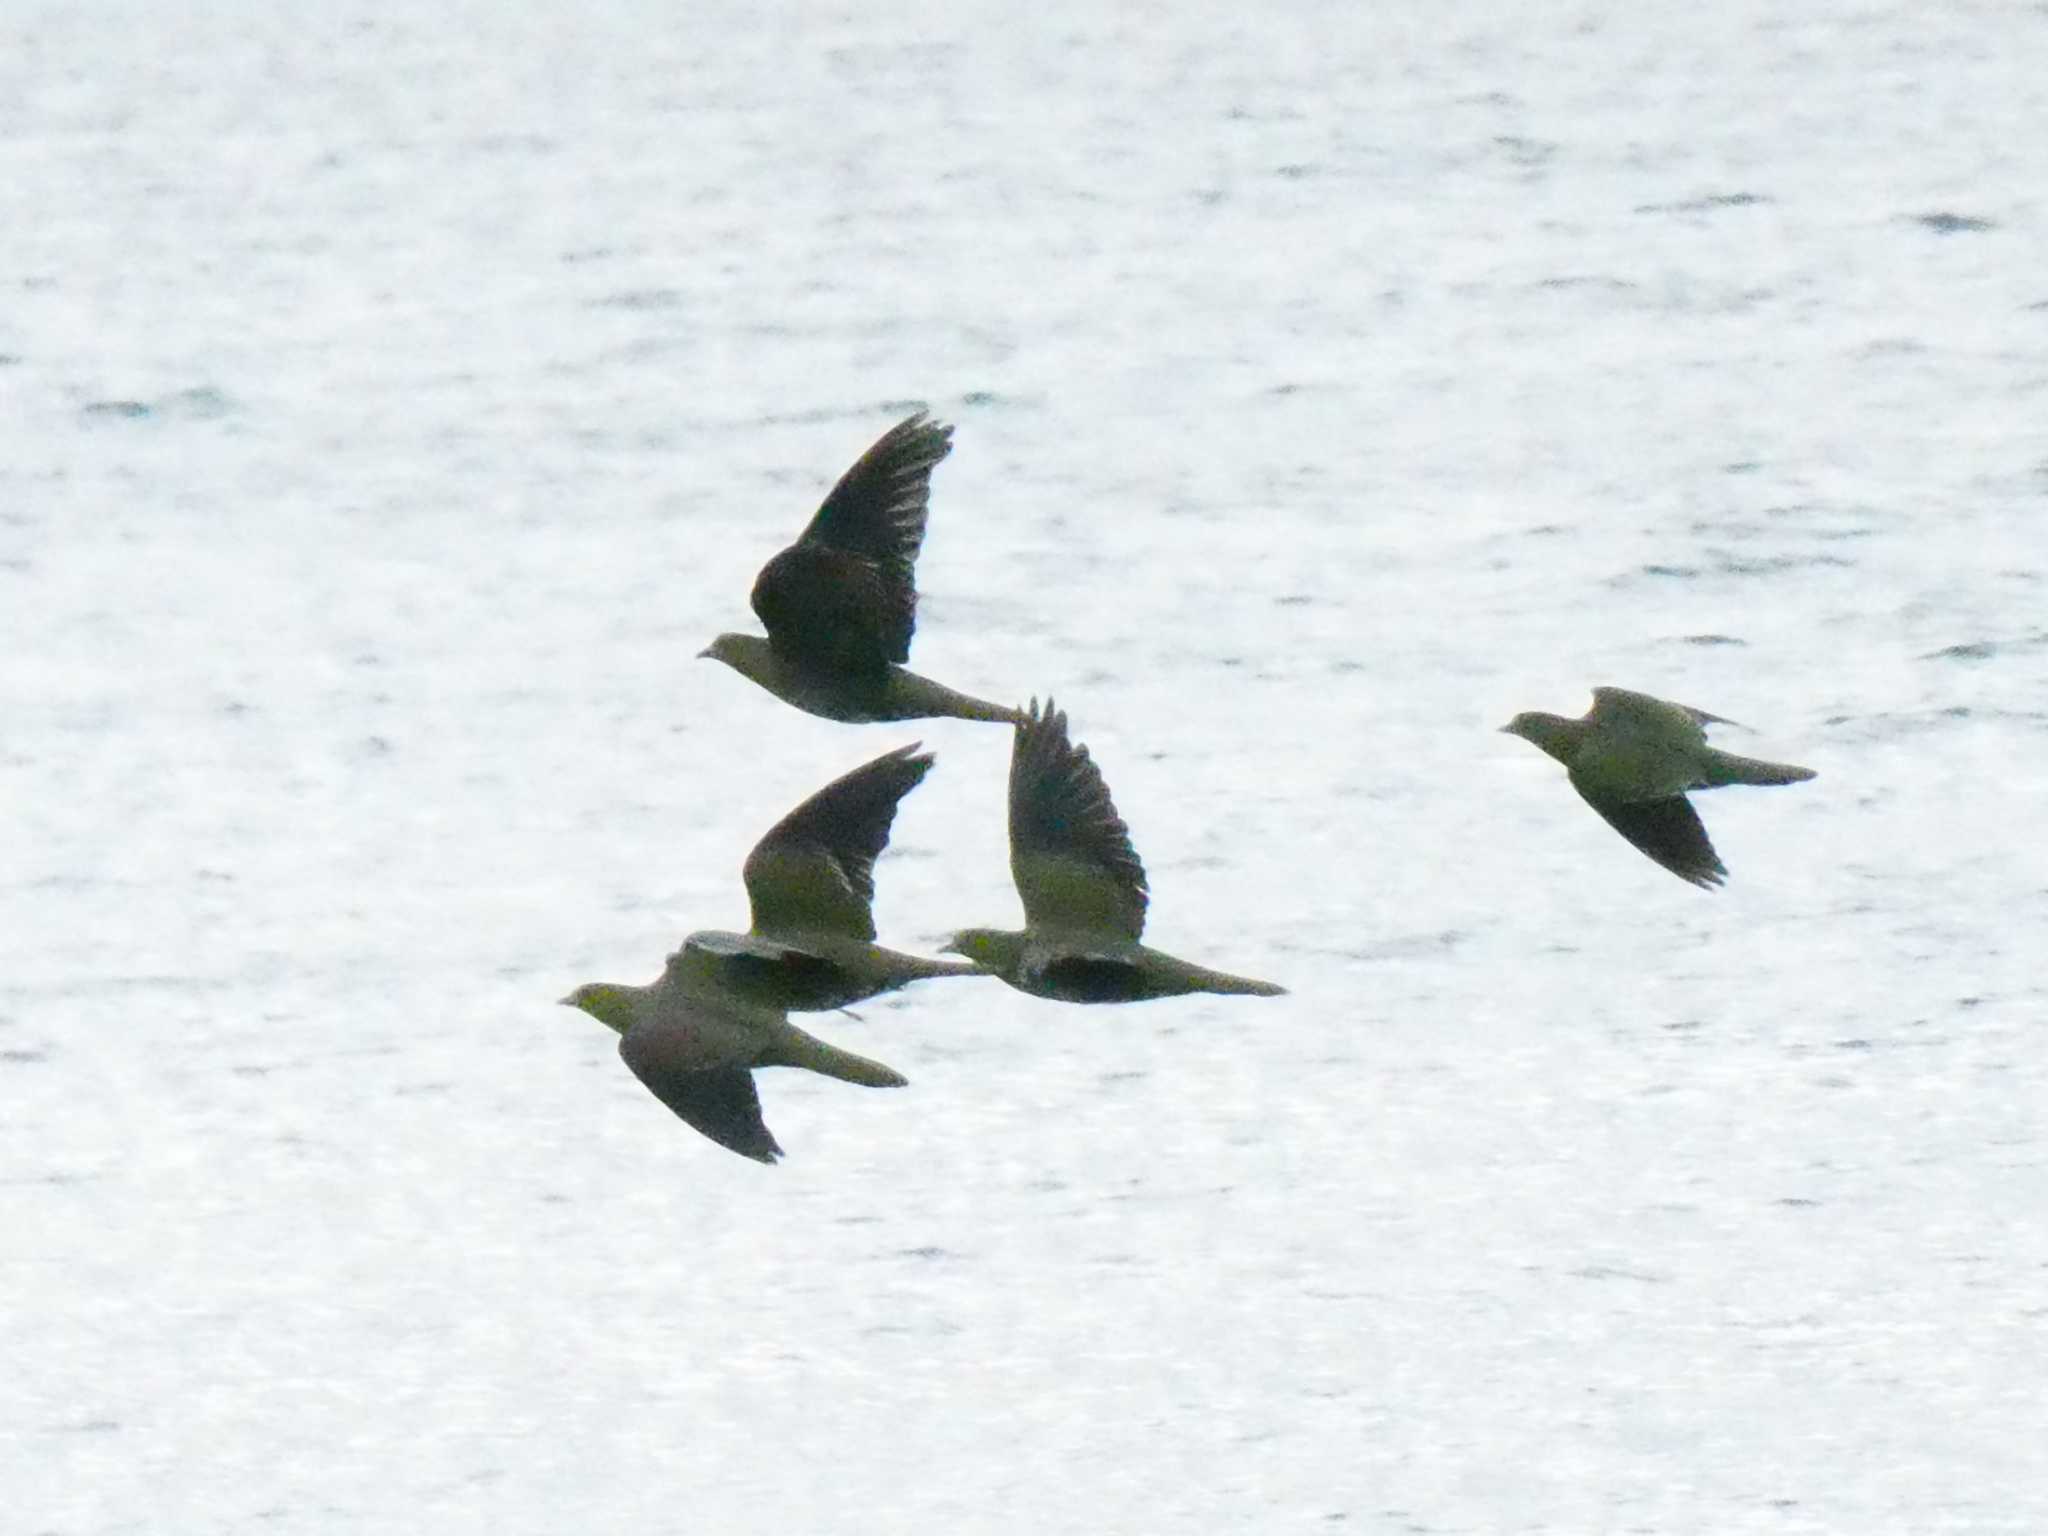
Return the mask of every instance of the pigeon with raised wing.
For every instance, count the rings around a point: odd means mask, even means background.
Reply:
[[[827,785],[785,816],[756,844],[743,867],[753,920],[748,932],[695,931],[668,959],[662,976],[648,987],[592,982],[560,1000],[586,1012],[620,1033],[620,1053],[633,1072],[677,1115],[716,1142],[749,1157],[772,1162],[782,1152],[763,1122],[752,1071],[765,1066],[797,1066],[864,1086],[900,1086],[906,1080],[890,1067],[824,1043],[788,1021],[786,1011],[840,1008],[922,978],[981,974],[979,966],[902,954],[875,944],[873,866],[887,843],[898,803],[928,773],[935,760],[915,743],[884,754]]]
[[[952,428],[918,411],[884,433],[840,479],[796,542],[776,555],[760,572],[750,597],[767,637],[723,632],[699,655],[720,661],[800,710],[840,722],[875,722],[946,716],[982,721],[1015,722],[1015,710],[965,695],[906,669],[916,616],[914,568],[926,530],[932,470],[950,453]]]
[[[1100,772],[1085,747],[1070,743],[1066,716],[1048,700],[1042,712],[1035,698],[1016,729],[1009,780],[1009,825],[1013,879],[1024,907],[1025,928],[1017,932],[978,927],[957,932],[944,949],[964,955],[1014,987],[1037,996],[1075,1003],[1129,1002],[1199,992],[1272,996],[1287,989],[1267,982],[1211,970],[1145,946],[1141,941],[1149,897],[1146,874]]]
[[[915,743],[884,754],[818,790],[773,826],[748,855],[743,872],[751,909],[751,927],[745,934],[711,930],[689,934],[683,944],[731,994],[775,1009],[808,1011],[842,1008],[920,979],[979,974],[974,964],[913,956],[878,945],[872,913],[875,861],[886,847],[898,804],[930,772],[934,757]]]

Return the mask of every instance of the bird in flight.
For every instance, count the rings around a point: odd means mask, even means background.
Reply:
[[[772,1164],[783,1152],[764,1122],[753,1070],[773,1066],[799,1067],[854,1084],[873,1087],[901,1087],[907,1079],[886,1065],[834,1047],[793,1025],[780,1011],[733,996],[698,955],[685,948],[671,955],[661,977],[649,987],[597,982],[579,986],[560,1002],[588,1013],[618,1033],[620,1055],[643,1084],[681,1119],[718,1144],[749,1158]]]
[[[872,911],[875,862],[887,844],[899,801],[921,782],[935,762],[914,743],[882,755],[826,785],[777,822],[752,849],[742,869],[752,915],[748,932],[698,931],[685,938],[683,949],[701,958],[724,990],[778,1010],[810,1011],[843,1008],[919,979],[981,974],[972,963],[919,957],[878,946]]]
[[[1593,690],[1594,705],[1583,717],[1569,718],[1542,712],[1522,712],[1500,730],[1527,740],[1567,767],[1569,780],[1581,797],[1629,842],[1668,871],[1701,888],[1718,887],[1728,876],[1687,793],[1731,785],[1784,785],[1815,778],[1814,770],[1735,755],[1707,745],[1704,726],[1735,723],[1707,712],[1617,687],[1600,687]]]
[[[1282,986],[1201,967],[1141,943],[1149,896],[1146,874],[1102,776],[1085,747],[1070,743],[1066,716],[1048,699],[1042,711],[1035,698],[1015,729],[1009,783],[1009,823],[1012,876],[1024,908],[1025,926],[1020,932],[976,927],[956,932],[944,949],[966,956],[1013,987],[1036,996],[1076,1003],[1129,1002],[1199,992],[1269,996],[1286,992]]]
[[[980,721],[1015,722],[1017,711],[960,693],[906,669],[916,616],[914,568],[926,530],[932,470],[950,453],[952,429],[919,410],[889,430],[841,477],[797,540],[762,567],[751,593],[751,604],[767,636],[720,633],[700,655],[724,663],[784,701],[808,713],[843,722],[875,722],[946,716]]]
[[[901,1086],[906,1080],[891,1067],[832,1046],[789,1022],[787,1011],[837,1009],[922,978],[981,974],[975,964],[913,957],[875,944],[873,864],[886,846],[898,804],[924,777],[935,761],[914,744],[884,754],[823,787],[776,823],[751,851],[742,870],[752,912],[749,932],[695,931],[668,959],[661,977],[650,986],[587,983],[560,1000],[597,1018],[620,1034],[620,1056],[659,1100],[704,1135],[742,1155],[772,1163],[782,1152],[763,1120],[752,1072],[768,1065],[801,1067],[865,1087]]]

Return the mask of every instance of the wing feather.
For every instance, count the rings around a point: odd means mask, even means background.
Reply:
[[[1034,698],[1023,722],[1016,727],[1009,786],[1010,843],[1013,876],[1031,929],[1102,935],[1135,942],[1142,933],[1148,901],[1147,876],[1099,769],[1085,748],[1070,742],[1066,716],[1048,699],[1042,711]]]
[[[1704,744],[1704,725],[1738,723],[1694,707],[1660,699],[1650,695],[1614,686],[1601,686],[1593,689],[1594,705],[1586,718],[1593,723],[1619,722],[1654,731],[1671,731],[1682,739]]]
[[[1575,776],[1572,782],[1586,802],[1632,845],[1678,877],[1704,889],[1722,885],[1728,873],[1715,851],[1697,813],[1684,795],[1638,800],[1623,800],[1587,792]]]
[[[772,1163],[783,1153],[764,1121],[751,1070],[741,1064],[696,1071],[679,1068],[663,1046],[663,1034],[635,1027],[620,1038],[620,1054],[634,1074],[672,1112],[708,1138],[737,1153],[765,1163]]]
[[[756,932],[773,936],[828,931],[871,941],[877,936],[872,915],[874,863],[887,845],[898,804],[927,775],[935,759],[915,742],[883,755],[831,782],[778,821],[750,852],[743,871]]]
[[[776,648],[799,660],[830,669],[873,673],[907,660],[915,625],[914,567],[925,532],[932,469],[950,453],[952,428],[918,411],[889,430],[841,477],[796,542],[773,558],[758,576],[750,601]]]

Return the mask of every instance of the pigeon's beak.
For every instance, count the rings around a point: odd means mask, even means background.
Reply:
[[[575,997],[572,995],[557,999],[558,1005],[572,1006],[576,1006]]]
[[[1513,727],[1512,723],[1505,724],[1497,728],[1498,733],[1507,734],[1516,734]]]
[[[937,947],[940,954],[964,954],[956,939],[950,938]]]
[[[697,653],[695,659],[710,659],[713,655],[713,651],[709,646]]]

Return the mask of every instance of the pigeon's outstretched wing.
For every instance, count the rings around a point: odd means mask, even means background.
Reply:
[[[1011,866],[1029,930],[1136,942],[1142,934],[1148,901],[1147,876],[1100,772],[1086,749],[1069,741],[1066,716],[1048,699],[1042,711],[1035,698],[1015,734],[1009,784]]]
[[[743,1064],[692,1070],[678,1065],[674,1054],[665,1048],[670,1037],[660,1028],[636,1027],[621,1037],[619,1051],[628,1066],[653,1094],[679,1117],[713,1141],[737,1153],[765,1163],[773,1163],[783,1152],[764,1122],[752,1072]]]
[[[1630,801],[1587,790],[1575,774],[1572,782],[1584,800],[1637,849],[1674,874],[1701,888],[1716,888],[1727,879],[1727,871],[1712,846],[1704,825],[1684,795]]]
[[[907,661],[915,624],[914,567],[925,532],[932,469],[950,453],[952,427],[932,421],[920,410],[885,433],[840,479],[796,542],[769,561],[757,578],[750,600],[774,647],[797,661],[834,672],[873,674]]]
[[[755,931],[769,935],[828,932],[871,941],[877,936],[872,916],[874,862],[886,846],[899,801],[928,773],[935,759],[914,743],[885,754],[823,787],[774,825],[752,850],[743,869]]]

